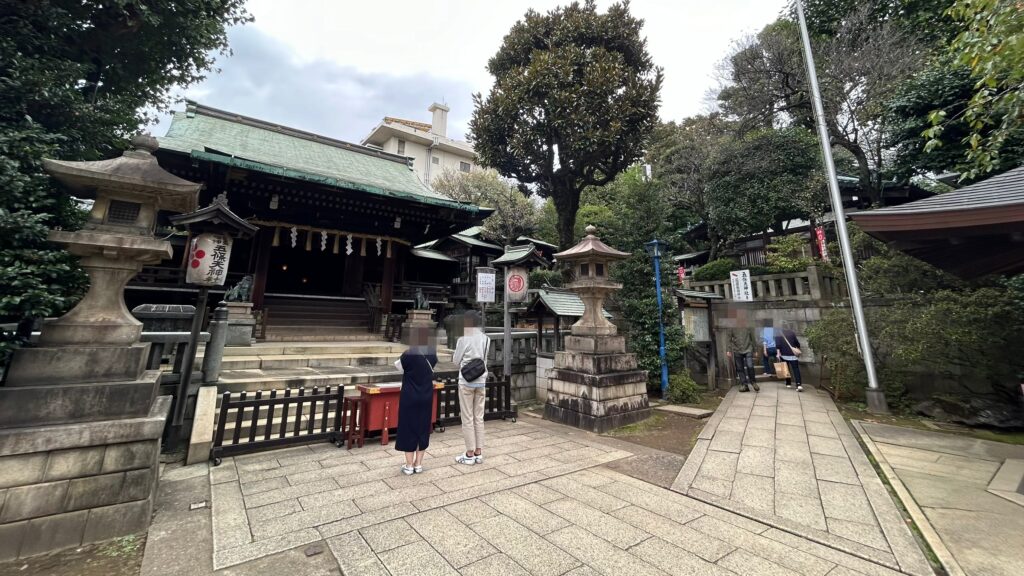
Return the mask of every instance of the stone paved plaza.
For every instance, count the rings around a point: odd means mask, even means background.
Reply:
[[[672,489],[760,520],[802,536],[912,574],[932,574],[931,568],[887,491],[870,464],[855,436],[828,395],[808,387],[799,393],[776,382],[764,382],[759,393],[740,393],[733,387],[700,436]]]
[[[143,575],[258,574],[441,575],[586,575],[707,574],[840,576],[855,574],[881,575],[898,574],[870,555],[849,553],[802,536],[612,470],[632,458],[629,444],[531,418],[517,422],[490,422],[486,463],[474,466],[455,465],[451,458],[463,448],[457,427],[433,436],[423,475],[404,476],[399,473],[400,455],[374,442],[350,451],[326,443],[225,459],[220,467],[199,466],[167,468],[162,479],[162,494],[146,550]],[[210,497],[212,509],[189,510],[189,505]]]

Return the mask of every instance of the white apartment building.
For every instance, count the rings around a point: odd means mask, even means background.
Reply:
[[[476,162],[476,153],[469,143],[447,137],[447,117],[449,109],[445,104],[433,103],[428,109],[432,114],[431,124],[391,117],[386,117],[362,140],[361,144],[382,149],[386,152],[413,158],[413,169],[423,182],[429,185],[446,167],[457,171],[468,172],[478,169]]]

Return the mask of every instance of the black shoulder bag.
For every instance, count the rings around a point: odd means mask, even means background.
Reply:
[[[486,367],[485,360],[480,358],[473,358],[461,367],[460,372],[466,382],[470,382],[474,381],[481,377],[486,371]],[[484,357],[486,358],[489,346],[489,337],[484,350]]]

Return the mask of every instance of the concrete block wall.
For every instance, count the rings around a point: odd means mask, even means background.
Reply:
[[[22,454],[0,456],[0,561],[16,559],[54,550],[73,547],[146,530],[150,521],[158,471],[159,439]]]
[[[550,381],[549,370],[553,368],[554,364],[553,356],[538,355],[536,358],[536,387],[535,398],[537,401],[544,402],[547,400],[547,395],[550,388]]]

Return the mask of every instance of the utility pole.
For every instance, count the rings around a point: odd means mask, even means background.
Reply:
[[[828,179],[828,186],[840,248],[841,250],[851,303],[854,315],[857,336],[868,380],[866,395],[868,410],[876,414],[888,413],[887,403],[878,381],[859,289],[858,279],[846,224],[846,219],[831,150],[830,138],[826,124],[809,35],[804,13],[802,0],[796,0],[796,5],[814,113]]]

